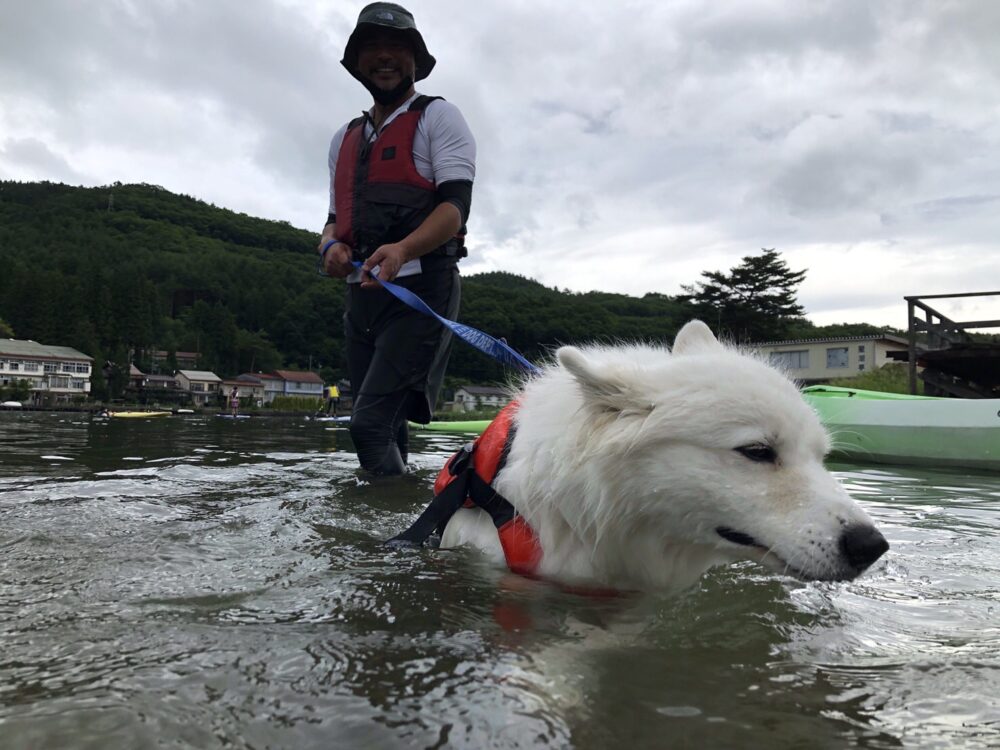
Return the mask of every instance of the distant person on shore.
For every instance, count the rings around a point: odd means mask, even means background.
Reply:
[[[229,405],[232,417],[237,417],[238,415],[240,402],[238,388],[238,387],[234,385],[229,394]]]
[[[395,475],[405,472],[408,438],[407,420],[430,422],[450,352],[451,333],[437,321],[404,305],[379,285],[376,277],[410,289],[440,315],[454,320],[461,300],[457,260],[465,256],[464,233],[470,209],[476,152],[474,139],[458,107],[440,98],[418,94],[413,83],[428,77],[435,64],[409,10],[393,3],[377,2],[363,8],[340,63],[373,95],[373,106],[334,134],[329,150],[330,212],[318,248],[324,273],[348,280],[344,319],[347,365],[354,400],[350,431],[362,467],[377,474]],[[356,270],[351,261],[364,263]]]

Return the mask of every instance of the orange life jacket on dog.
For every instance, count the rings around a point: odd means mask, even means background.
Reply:
[[[389,541],[406,544],[420,544],[436,529],[440,534],[455,511],[462,507],[480,507],[489,514],[496,528],[507,565],[512,572],[533,576],[543,555],[536,534],[508,500],[493,489],[492,484],[505,462],[514,434],[513,418],[518,406],[516,400],[503,409],[480,436],[453,455],[439,473],[434,486],[434,498],[421,516],[407,531]]]

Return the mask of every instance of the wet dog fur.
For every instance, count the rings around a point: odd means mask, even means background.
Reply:
[[[720,343],[705,324],[693,320],[678,333],[672,350],[646,345],[561,347],[554,362],[523,386],[515,419],[516,431],[506,463],[493,483],[535,530],[544,553],[538,571],[542,577],[569,584],[606,586],[623,589],[674,589],[690,586],[711,566],[753,559],[779,573],[812,580],[850,580],[859,575],[889,548],[867,515],[822,465],[830,443],[826,432],[789,377],[752,355]],[[472,545],[501,563],[503,558],[496,531],[487,515],[478,509],[462,509],[448,522],[440,546]]]

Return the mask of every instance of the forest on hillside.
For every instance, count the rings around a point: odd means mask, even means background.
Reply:
[[[58,184],[0,181],[0,335],[73,347],[126,373],[130,362],[149,372],[153,350],[200,352],[199,367],[225,376],[280,368],[313,369],[331,383],[344,375],[342,322],[344,282],[320,276],[316,269],[316,233],[231,211],[152,185],[114,185],[88,188]],[[570,293],[505,272],[464,276],[460,321],[501,338],[533,361],[564,343],[623,340],[671,341],[678,328],[691,317],[703,317],[723,334],[742,340],[869,334],[883,329],[862,324],[817,328],[807,321],[794,301],[794,273],[785,273],[786,306],[761,310],[726,291],[725,281],[738,282],[737,275],[708,272],[681,297],[652,293],[639,297],[600,292]],[[453,382],[487,383],[505,380],[503,368],[469,346],[455,345],[448,373]],[[119,384],[105,383],[97,367],[93,387],[96,396]],[[772,250],[769,260],[783,263]],[[771,278],[780,285],[781,272]]]

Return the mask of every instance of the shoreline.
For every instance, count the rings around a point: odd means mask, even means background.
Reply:
[[[0,407],[0,414],[29,412],[36,413],[70,413],[85,414],[96,416],[106,409],[113,412],[169,411],[171,416],[215,416],[221,414],[228,416],[230,412],[224,409],[191,409],[187,411],[179,412],[177,408],[164,407],[160,408],[148,405],[131,405],[121,404],[111,408],[107,407],[60,405],[47,406],[29,405],[14,408],[6,407]],[[252,417],[313,417],[317,413],[309,411],[285,411],[255,410],[245,411],[241,410],[238,415]],[[185,409],[189,407],[179,407]]]

